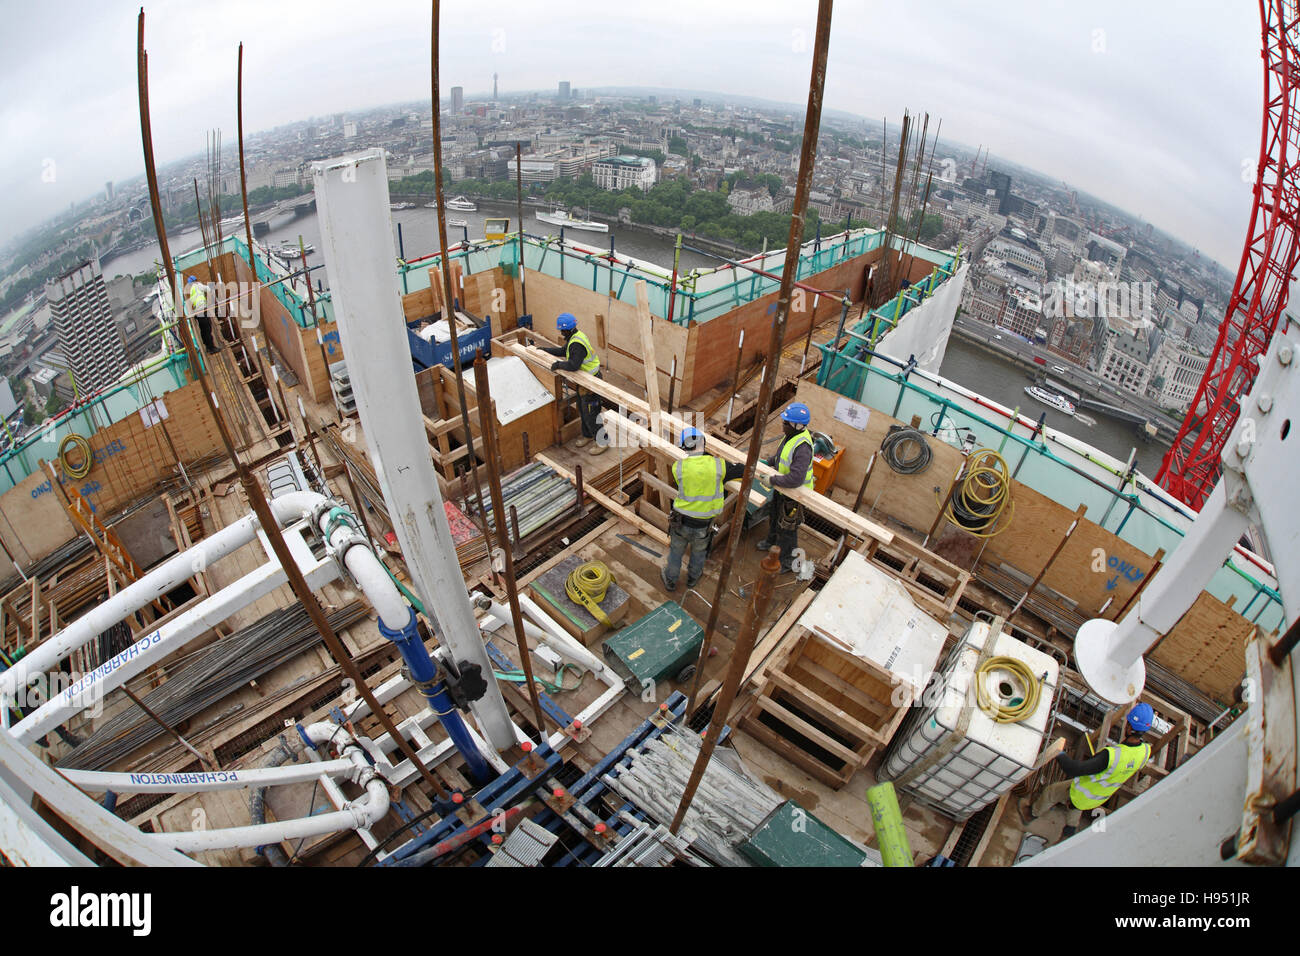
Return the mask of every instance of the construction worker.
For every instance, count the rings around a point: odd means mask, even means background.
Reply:
[[[792,572],[793,552],[797,545],[797,532],[804,519],[804,510],[802,505],[780,493],[780,489],[813,488],[815,480],[813,468],[813,441],[809,428],[811,413],[806,404],[796,402],[788,406],[782,414],[784,437],[777,456],[763,460],[764,464],[777,469],[778,473],[768,482],[760,479],[760,486],[771,491],[768,534],[756,544],[757,550],[765,552],[775,544],[781,548],[781,573]]]
[[[213,337],[212,320],[207,307],[207,290],[205,284],[197,280],[196,276],[190,275],[186,282],[186,293],[189,305],[189,313],[198,323],[201,338],[206,352],[211,355],[216,354],[218,350]]]
[[[564,341],[562,346],[542,349],[547,353],[563,357],[562,361],[552,362],[551,371],[582,371],[601,379],[600,362],[588,337],[577,328],[576,318],[570,313],[565,312],[557,317],[556,326]],[[578,396],[578,402],[581,421],[582,437],[575,443],[576,447],[582,448],[597,438],[599,426],[598,418],[601,408],[600,397],[593,393],[586,394],[576,389]],[[592,454],[602,454],[607,446],[598,443]]]
[[[687,549],[691,552],[687,575],[687,588],[695,587],[701,577],[712,539],[712,522],[721,513],[725,498],[724,486],[727,481],[741,478],[744,468],[743,464],[725,462],[720,458],[705,453],[705,438],[699,430],[689,426],[681,432],[679,446],[688,452],[688,457],[673,463],[672,471],[678,494],[673,503],[669,529],[670,545],[666,567],[660,570],[662,583],[669,592],[676,591],[681,562]]]
[[[1027,824],[1057,804],[1065,805],[1067,812],[1067,824],[1063,831],[1064,838],[1073,835],[1081,824],[1083,812],[1100,807],[1107,802],[1123,783],[1139,772],[1151,757],[1151,745],[1142,741],[1142,734],[1151,729],[1155,713],[1149,704],[1139,703],[1130,710],[1126,719],[1128,731],[1121,744],[1108,746],[1087,760],[1075,760],[1062,754],[1055,759],[1067,778],[1043,789],[1027,811],[1024,800],[1018,805],[1022,819]]]

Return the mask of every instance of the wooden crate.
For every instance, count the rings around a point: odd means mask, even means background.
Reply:
[[[767,668],[763,686],[743,723],[745,731],[800,768],[835,789],[842,786],[873,757],[877,749],[886,746],[901,723],[917,691],[901,678],[805,630],[782,660]]]

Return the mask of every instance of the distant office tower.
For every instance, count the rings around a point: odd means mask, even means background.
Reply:
[[[452,112],[460,112],[463,107],[463,87],[456,86],[451,88],[451,108]]]
[[[127,371],[128,365],[123,345],[117,331],[98,258],[87,261],[46,284],[46,295],[61,348],[79,394],[86,395],[113,384]]]
[[[559,81],[559,88],[558,97],[561,101],[570,99],[570,81]]]
[[[107,200],[112,200],[114,195],[114,188],[113,183],[110,181],[105,183],[105,192]]]
[[[493,101],[495,102],[498,98],[498,74],[494,72],[493,81]]]

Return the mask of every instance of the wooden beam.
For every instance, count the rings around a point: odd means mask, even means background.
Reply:
[[[804,505],[807,509],[859,537],[876,539],[883,543],[894,541],[894,534],[886,528],[862,517],[810,488],[782,489],[783,495]],[[616,387],[587,373],[558,371],[552,374],[564,377],[580,387],[588,389],[649,418],[650,409],[647,403]],[[620,419],[628,432],[644,439],[645,443],[662,451],[675,460],[687,457],[685,452],[671,441],[631,421],[621,414],[607,410],[603,416]],[[747,459],[747,454],[716,437],[707,436],[706,450],[730,462],[744,464]],[[515,343],[501,343],[513,354],[549,371],[552,357],[539,350]],[[690,425],[679,417],[660,413],[660,419],[678,431]],[[771,479],[778,472],[760,461],[756,466],[758,476]]]
[[[643,365],[651,430],[658,433],[662,430],[660,424],[662,409],[659,387],[657,361],[653,333],[653,318],[649,309],[647,287],[644,280],[637,280],[635,287],[639,333],[642,351],[641,358]],[[669,465],[655,458],[655,467],[661,478],[667,481]],[[651,505],[661,507],[659,493],[649,495]]]
[[[1003,815],[1004,810],[1010,801],[1011,791],[1009,790],[1000,797],[991,818],[974,850],[968,863],[968,867],[974,867],[978,866],[986,850]]]
[[[588,484],[584,484],[584,493],[607,509],[665,546],[669,544],[669,536],[659,528],[646,521],[630,509],[620,504]],[[535,459],[551,468],[557,473],[576,486],[576,475],[543,454],[536,454]]]

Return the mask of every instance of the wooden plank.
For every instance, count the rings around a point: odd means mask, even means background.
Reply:
[[[770,675],[770,679],[779,688],[795,698],[806,707],[826,717],[840,727],[863,740],[870,749],[887,744],[887,740],[881,737],[878,732],[857,720],[842,709],[829,702],[782,671],[773,671]]]
[[[767,660],[787,636],[791,634],[795,624],[818,593],[810,589],[806,589],[794,598],[790,605],[754,647],[742,678],[741,687],[752,680],[756,683],[761,683]]]
[[[973,867],[978,866],[992,838],[1007,805],[1010,801],[1012,791],[1008,790],[999,799],[992,815],[980,839],[972,853],[968,866]]]
[[[840,758],[849,766],[857,766],[859,759],[859,755],[769,697],[761,696],[756,702],[758,707],[786,724],[801,735],[815,742],[824,749]]]
[[[873,537],[885,542],[893,541],[893,533],[880,525],[862,518],[846,508],[809,488],[785,489],[786,496],[801,503],[809,510],[860,537]],[[650,409],[647,403],[587,373],[561,371],[553,373],[648,417]],[[611,420],[618,422],[621,430],[640,439],[644,444],[662,451],[675,461],[687,457],[685,452],[672,442],[641,426],[615,411],[607,410],[604,414],[607,427]],[[549,369],[551,357],[539,350],[516,343],[504,343],[511,352],[539,367]],[[747,455],[716,437],[710,437],[707,442],[710,452],[734,463],[745,463]],[[675,415],[660,414],[661,419],[678,431],[690,425]],[[768,478],[777,474],[776,470],[759,462],[756,466],[758,476]]]
[[[810,674],[851,699],[866,709],[882,717],[888,716],[893,709],[888,703],[874,698],[839,675],[832,672],[820,664],[805,657],[800,659],[799,666],[809,672]]]
[[[804,771],[828,786],[838,789],[844,785],[849,777],[842,777],[761,722],[757,716],[751,714],[744,721],[744,732],[760,742],[793,765]],[[853,773],[859,768],[853,767]]]
[[[659,528],[648,522],[631,510],[589,485],[584,485],[584,493],[607,509],[663,545],[669,545],[669,536]],[[576,486],[576,475],[543,454],[537,454],[534,459],[543,463]]]

